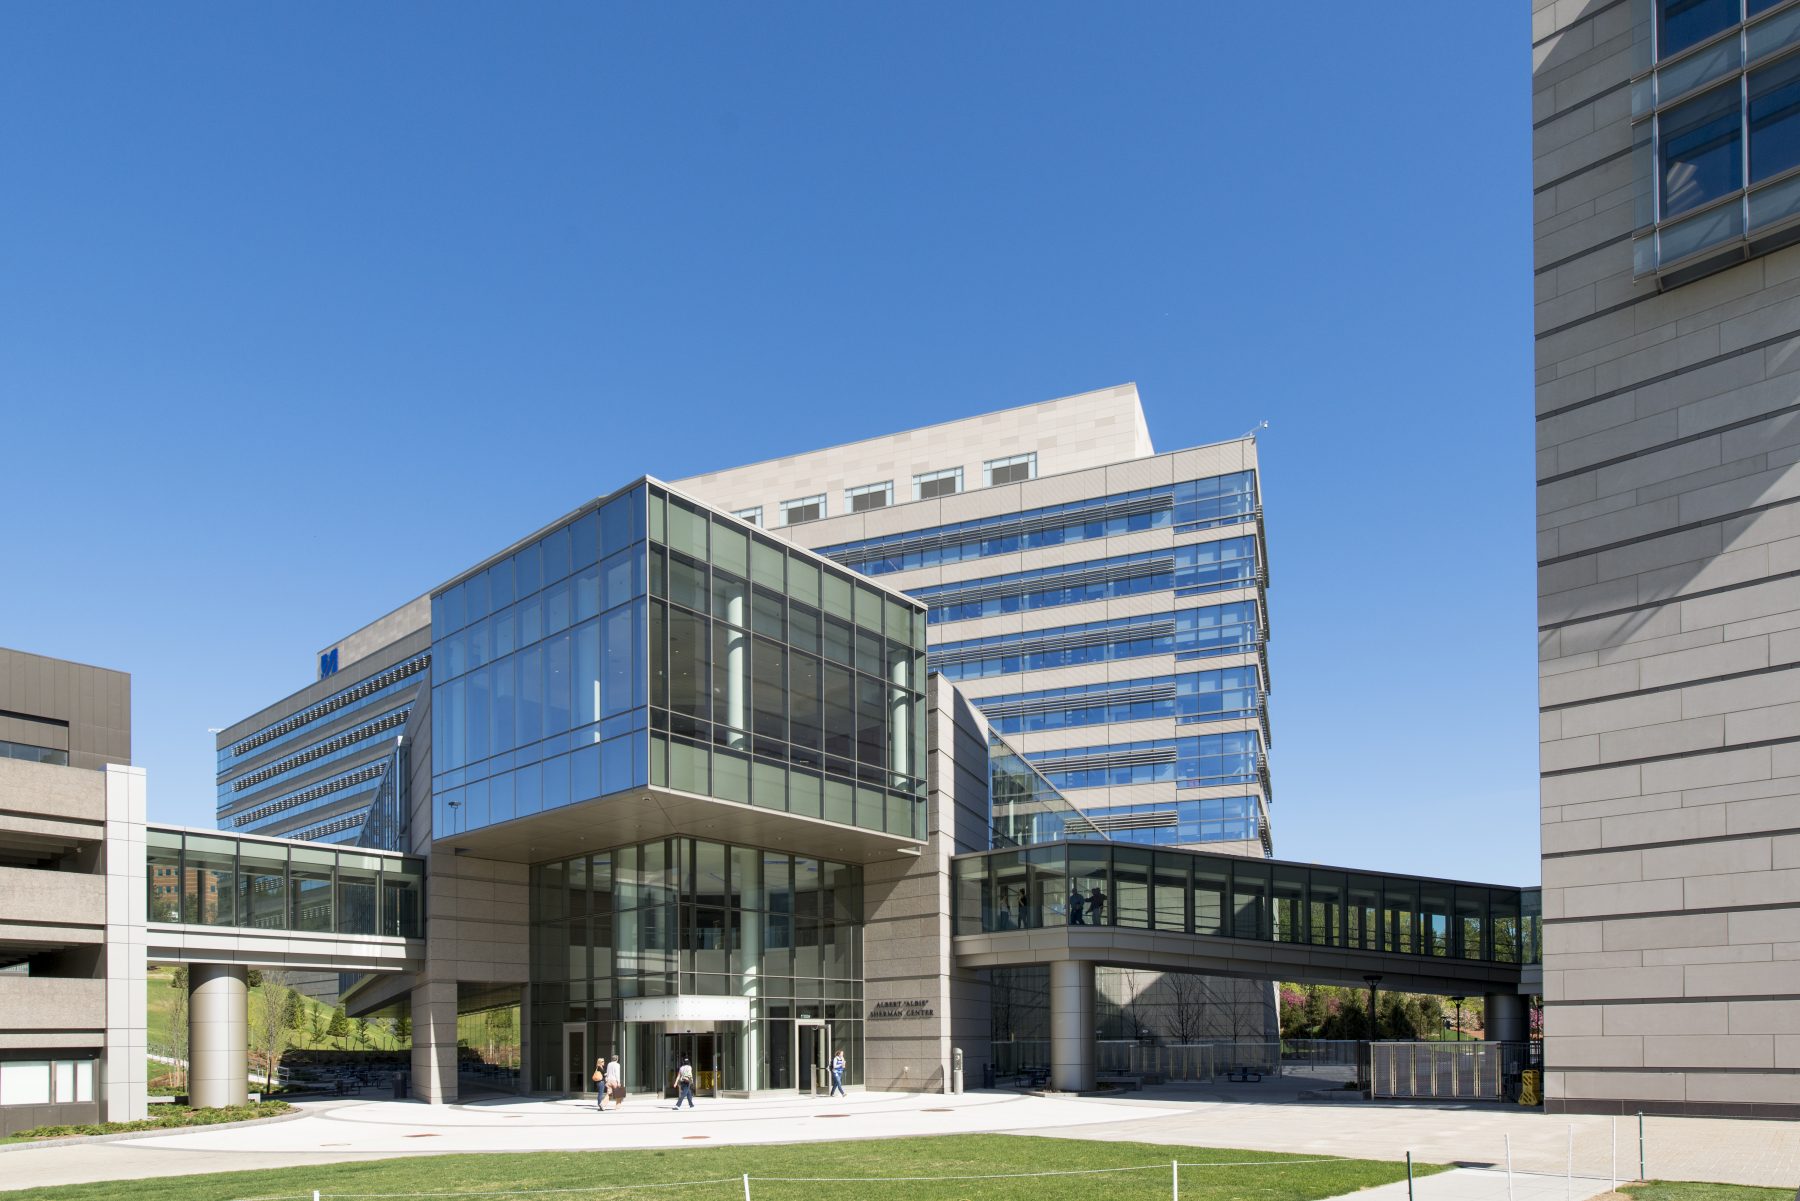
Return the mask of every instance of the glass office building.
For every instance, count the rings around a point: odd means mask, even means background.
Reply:
[[[839,1045],[861,1064],[862,902],[860,857],[875,838],[884,849],[924,836],[924,607],[646,480],[570,516],[433,593],[432,835],[479,853],[519,836],[583,853],[530,856],[530,1078],[534,1086],[582,1092],[597,1054],[620,1052],[629,1088],[660,1088],[683,1053],[692,1057],[706,1090],[794,1088]],[[679,801],[706,801],[659,838],[622,838]],[[694,838],[696,823],[728,837]],[[848,857],[830,853],[854,833]]]

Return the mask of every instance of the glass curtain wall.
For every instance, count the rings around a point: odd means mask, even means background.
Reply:
[[[152,922],[414,938],[423,937],[423,861],[414,858],[192,833],[151,827],[146,833],[148,920]]]
[[[624,1023],[622,1002],[633,997],[684,995],[748,997],[752,1011],[749,1023],[717,1023],[723,1089],[733,1091],[798,1087],[793,1058],[794,1022],[817,1018],[830,1023],[832,1043],[846,1048],[851,1083],[862,1082],[862,880],[859,866],[703,840],[672,837],[536,866],[531,870],[533,1086],[557,1089],[565,1029],[577,1024],[596,1054],[618,1052],[628,1088],[660,1092],[665,1085],[658,1050],[664,1023]]]
[[[923,837],[925,616],[912,604],[653,486],[649,493],[650,784],[911,837]]]
[[[1103,925],[1504,963],[1538,962],[1541,924],[1538,892],[1402,876],[1354,875],[1335,869],[1184,851],[1128,847],[1095,842],[1066,842],[964,856],[954,860],[953,927],[959,936],[1056,925]]]
[[[595,506],[433,596],[434,678],[433,705],[434,835],[441,837],[533,815],[647,782],[645,535],[646,488],[639,485]]]

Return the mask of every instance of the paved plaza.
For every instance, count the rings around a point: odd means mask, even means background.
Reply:
[[[831,1100],[800,1097],[702,1101],[696,1110],[675,1113],[667,1101],[635,1096],[618,1112],[596,1113],[591,1104],[572,1100],[501,1099],[438,1107],[403,1101],[332,1100],[302,1103],[300,1118],[224,1129],[210,1128],[115,1141],[17,1149],[0,1156],[0,1191],[46,1185],[282,1167],[432,1154],[749,1145],[969,1133],[999,1133],[1393,1159],[1485,1166],[1421,1181],[1419,1196],[1447,1201],[1506,1201],[1504,1163],[1509,1138],[1514,1166],[1512,1201],[1583,1201],[1611,1187],[1613,1119],[1549,1117],[1514,1107],[1434,1107],[1304,1102],[1280,1087],[1241,1086],[1235,1089],[1155,1089],[1121,1098],[1032,1096],[1006,1092],[973,1092],[958,1097],[862,1092]],[[1790,1123],[1654,1118],[1645,1125],[1650,1176],[1791,1187],[1800,1182],[1800,1127]],[[1618,1122],[1618,1164],[1622,1179],[1636,1176],[1636,1123]],[[1567,1180],[1572,1135],[1574,1179]]]

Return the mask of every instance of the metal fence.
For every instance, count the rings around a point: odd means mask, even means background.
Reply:
[[[1521,1042],[1380,1042],[1368,1044],[1371,1095],[1378,1098],[1497,1100],[1516,1098],[1523,1073],[1537,1066],[1538,1044]]]

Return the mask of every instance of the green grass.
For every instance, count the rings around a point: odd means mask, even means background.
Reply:
[[[1404,1164],[1354,1160],[1285,1164],[1286,1160],[1314,1158],[1228,1150],[997,1135],[966,1135],[780,1146],[698,1148],[669,1151],[544,1152],[527,1154],[458,1155],[156,1179],[156,1201],[217,1201],[253,1197],[309,1198],[313,1189],[325,1194],[488,1192],[489,1199],[539,1189],[575,1189],[710,1180],[718,1183],[586,1194],[587,1199],[679,1196],[685,1201],[743,1201],[742,1174],[751,1174],[753,1201],[816,1201],[824,1197],[858,1201],[1166,1201],[1170,1195],[1170,1160],[1191,1164],[1255,1161],[1276,1167],[1183,1168],[1182,1201],[1311,1201],[1405,1178]],[[137,1180],[11,1191],[7,1201],[140,1201],[145,1185]],[[970,1175],[1067,1171],[1140,1166],[1146,1171],[989,1181],[863,1183],[868,1177]],[[784,1182],[759,1177],[850,1177],[853,1181],[832,1183]],[[585,1201],[581,1193],[565,1193],[548,1201]],[[1446,1169],[1417,1164],[1416,1176]]]
[[[1620,1190],[1638,1201],[1793,1201],[1794,1193],[1787,1189],[1775,1189],[1714,1183],[1653,1181],[1648,1183],[1622,1186]]]
[[[369,1041],[366,1048],[351,1033],[341,1038],[313,1037],[314,1015],[318,1016],[318,1027],[323,1031],[328,1025],[333,1010],[310,997],[301,996],[302,1018],[299,1029],[289,1031],[289,1050],[404,1050],[410,1045],[407,1041],[395,1039],[373,1024],[368,1027]],[[147,1039],[152,1048],[174,1046],[173,1022],[176,1000],[171,969],[165,965],[152,965],[147,971]]]
[[[151,1116],[141,1121],[37,1127],[0,1140],[0,1144],[33,1142],[41,1139],[118,1133],[209,1125],[275,1116],[292,1111],[293,1107],[283,1102],[264,1102],[235,1107],[196,1109],[172,1105],[158,1105]]]

